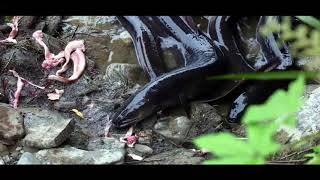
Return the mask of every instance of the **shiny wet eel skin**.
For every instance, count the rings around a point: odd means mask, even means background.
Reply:
[[[262,102],[277,86],[270,86],[270,83],[250,82],[239,80],[211,81],[207,80],[207,77],[229,73],[240,73],[262,71],[285,70],[293,65],[292,60],[286,47],[280,49],[275,42],[277,35],[270,34],[265,37],[260,36],[258,32],[259,27],[265,23],[267,17],[257,17],[254,21],[254,26],[250,26],[254,33],[250,35],[243,33],[242,30],[247,32],[246,26],[242,26],[244,22],[248,22],[245,17],[219,16],[210,20],[208,27],[208,34],[201,32],[196,26],[191,17],[167,16],[120,16],[117,17],[120,22],[130,34],[133,40],[138,61],[144,72],[149,76],[150,82],[141,88],[123,103],[121,107],[112,116],[112,122],[117,127],[125,127],[134,124],[159,111],[171,107],[173,107],[193,101],[203,101],[210,102],[224,97],[237,88],[243,86],[241,94],[234,101],[230,107],[229,118],[229,122],[237,122],[245,109],[249,104]],[[174,68],[168,68],[164,60],[166,51],[174,55],[168,60],[175,61],[178,65]],[[250,45],[254,41],[258,46],[257,54],[251,57]],[[258,94],[264,98],[258,98],[254,95],[256,90],[260,90]]]

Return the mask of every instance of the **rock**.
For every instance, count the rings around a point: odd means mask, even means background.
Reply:
[[[11,159],[10,159],[9,155],[4,155],[6,156],[2,156],[2,160],[4,163],[5,164],[10,164]]]
[[[297,62],[298,65],[302,66],[302,68],[306,71],[319,71],[320,69],[320,56],[309,56],[311,57],[307,57],[299,59]],[[314,78],[313,79],[319,83],[320,83],[320,77],[318,76]]]
[[[111,151],[123,151],[125,146],[125,144],[120,142],[120,141],[112,137],[108,138],[97,138],[90,141],[89,142],[87,149],[92,151],[93,150],[105,149]]]
[[[104,77],[110,84],[113,88],[117,88],[127,86],[130,84],[144,84],[143,82],[147,81],[146,80],[143,73],[142,69],[137,65],[120,63],[112,63],[107,67],[106,72]]]
[[[21,151],[33,153],[38,152],[38,149],[26,146],[24,146],[22,151],[21,149]]]
[[[21,155],[20,151],[13,151],[12,153],[11,151],[10,158],[12,162],[14,162],[18,161],[18,160]]]
[[[150,130],[146,130],[138,132],[138,138],[139,136],[138,140],[138,143],[148,145],[152,142],[152,130],[148,129]]]
[[[13,143],[13,141],[19,139],[23,137],[25,133],[23,126],[23,119],[19,112],[12,108],[8,105],[6,104],[0,103],[0,139],[5,140],[3,141],[8,141],[8,143]]]
[[[24,152],[17,163],[17,165],[21,165],[32,164],[41,164],[41,163],[32,153],[26,152],[25,153]]]
[[[88,151],[79,149],[72,147],[65,147],[63,148],[58,148],[43,150],[40,151],[35,154],[36,158],[40,160],[42,164],[119,164],[123,163],[124,155],[124,151],[112,151],[105,149],[101,149],[92,151]]]
[[[168,117],[168,119],[157,122],[154,126],[154,131],[168,138],[177,143],[184,142],[189,130],[192,125],[192,123],[190,119],[184,116],[179,116],[181,117]]]
[[[120,39],[127,45],[131,45],[133,43],[132,40],[130,33],[128,31],[124,31],[122,32],[118,35],[113,36],[112,40],[111,38],[111,43],[114,43],[114,41]]]
[[[19,34],[23,34],[24,35],[31,32],[35,27],[40,18],[39,16],[24,16],[20,19],[19,24],[19,32],[22,32],[18,34],[19,37]]]
[[[20,110],[24,113],[24,124],[26,131],[26,136],[23,140],[24,146],[27,146],[40,149],[56,147],[63,143],[69,136],[73,129],[74,124],[72,120],[61,116],[59,113],[51,111],[34,108],[24,108]]]
[[[188,139],[191,139],[190,140],[194,137],[207,133],[216,132],[216,131],[221,129],[223,120],[216,109],[210,105],[206,103],[199,103],[193,102],[195,103],[191,103],[190,112],[191,120],[192,122],[192,126],[188,134]]]
[[[5,165],[5,163],[1,157],[0,158],[0,165]]]
[[[142,154],[142,156],[149,155],[153,153],[153,149],[148,146],[140,144],[135,144],[134,149]]]
[[[62,101],[58,101],[54,102],[54,109],[59,111],[66,112],[71,111],[69,110],[73,109],[77,107],[77,102],[75,101],[66,101],[60,100]]]
[[[320,129],[320,113],[319,115],[320,109],[320,87],[315,88],[314,84],[310,86],[308,85],[305,91],[304,95],[304,99],[306,99],[303,105],[300,109],[297,114],[297,125],[295,129],[291,129],[284,127],[281,128],[284,132],[288,134],[288,138],[292,136],[291,141],[295,141],[300,139],[305,136],[317,133]],[[281,136],[283,140],[283,135]]]
[[[61,22],[62,18],[62,16],[46,16],[46,26],[45,33],[47,33],[51,35],[53,35],[57,34],[58,30],[59,30],[59,26]]]
[[[8,150],[7,146],[6,146],[1,143],[0,144],[0,155],[3,153],[8,151]]]
[[[159,164],[164,165],[170,165],[168,164],[177,165],[181,164],[185,165],[189,164],[190,165],[200,164],[204,159],[203,157],[195,157],[195,153],[190,150],[184,149],[185,148],[181,148],[169,151],[168,151],[149,157],[144,159],[144,162],[140,163],[143,164],[150,164],[155,165]]]
[[[20,41],[18,41],[19,46],[17,47],[8,48],[2,51],[0,51],[0,56],[2,60],[0,62],[0,66],[5,67],[5,65],[7,70],[12,69],[13,69],[20,74],[19,75],[29,80],[32,80],[33,83],[38,84],[38,82],[34,80],[36,80],[41,79],[38,77],[43,77],[43,73],[41,70],[40,62],[36,59],[42,60],[43,56],[42,52],[43,53],[43,48],[36,48],[34,40],[30,39],[24,39]],[[42,51],[36,51],[39,49],[40,50],[41,49]],[[11,75],[12,77],[12,73],[8,73]],[[32,72],[34,73],[29,73]]]
[[[133,43],[129,40],[128,35],[123,27],[120,25],[115,16],[72,16],[64,18],[62,26],[62,39],[70,39],[75,31],[74,39],[84,39],[86,43],[91,45],[86,48],[86,55],[95,61],[96,66],[103,74],[107,66],[111,63],[126,63],[137,64],[137,60]]]

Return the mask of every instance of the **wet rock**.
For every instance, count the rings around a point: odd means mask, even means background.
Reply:
[[[66,112],[71,111],[69,110],[73,109],[77,107],[77,102],[75,101],[66,101],[62,100],[60,101],[54,102],[54,109],[59,111]]]
[[[10,164],[10,159],[9,155],[4,155],[6,156],[2,156],[2,159],[3,163],[7,165]]]
[[[52,35],[58,34],[57,33],[59,29],[62,18],[62,16],[46,16],[46,20],[45,18],[46,23],[46,27],[44,32]]]
[[[66,144],[67,144],[80,149],[86,149],[88,145],[90,137],[90,135],[86,130],[79,126],[79,123],[76,122],[75,125],[73,132],[70,135],[66,142]],[[82,124],[84,124],[83,122]]]
[[[305,101],[303,105],[297,114],[297,127],[294,129],[290,129],[285,127],[281,128],[288,134],[288,137],[291,137],[291,141],[299,140],[301,138],[305,136],[317,133],[320,129],[320,113],[319,115],[320,109],[320,87],[315,88],[315,86],[314,85],[310,86],[308,85],[304,94],[304,97]]]
[[[167,164],[167,165],[171,164],[172,165],[176,164],[177,165],[181,164],[185,165],[189,164],[190,165],[200,164],[204,159],[203,157],[196,157],[194,152],[191,152],[193,151],[182,148],[164,152],[150,157],[146,158],[142,164],[150,164],[155,165],[159,164],[163,165]]]
[[[26,146],[25,145],[21,151],[24,151],[21,153],[26,152],[34,153],[38,151],[38,149]]]
[[[320,69],[320,56],[312,56],[308,57],[302,58],[297,61],[297,64],[301,66],[304,70],[309,71],[319,71]],[[319,83],[320,83],[320,77],[318,76],[314,78],[313,79]]]
[[[15,164],[19,159],[21,155],[22,154],[18,151],[14,151],[12,152],[11,152],[10,156],[11,164]]]
[[[7,146],[1,143],[0,144],[0,152],[7,151]]]
[[[35,29],[36,26],[40,19],[40,17],[38,16],[24,16],[20,19],[19,24],[19,32],[18,37],[21,33],[23,35],[31,33],[31,31]],[[39,28],[38,30],[40,30]]]
[[[11,27],[7,25],[4,25],[0,24],[0,32],[3,37],[1,38],[5,38],[4,34],[9,34],[11,30]]]
[[[26,131],[26,136],[23,140],[24,146],[27,146],[41,149],[45,148],[49,148],[56,147],[63,143],[69,136],[73,129],[73,123],[72,119],[68,119],[60,115],[59,113],[51,111],[34,108],[25,108],[21,110],[24,115],[24,124]]]
[[[106,72],[104,78],[105,79],[115,88],[124,87],[122,86],[127,86],[130,84],[144,84],[146,81],[145,77],[141,68],[137,65],[120,63],[112,63],[107,67]]]
[[[149,155],[153,153],[153,149],[148,146],[140,144],[135,144],[134,147],[135,150],[142,154],[142,156]]]
[[[138,143],[147,145],[151,144],[152,140],[152,134],[153,136],[152,130],[148,129],[150,130],[146,130],[138,132],[138,138],[139,136],[138,141]]]
[[[215,132],[222,128],[222,124],[223,120],[216,109],[210,105],[206,103],[191,103],[190,112],[191,119],[192,123],[192,126],[188,134],[188,138],[191,139],[202,134],[208,133]]]
[[[118,139],[112,137],[108,137],[106,138],[97,138],[90,141],[87,148],[89,150],[95,150],[104,149],[112,151],[124,151],[125,144],[120,142]]]
[[[71,16],[67,17],[63,20],[62,30],[62,39],[68,39],[70,40],[73,35],[73,39],[84,39],[86,43],[91,45],[87,47],[86,53],[86,57],[87,56],[94,60],[97,68],[103,73],[104,73],[107,66],[111,63],[137,63],[135,52],[132,42],[128,41],[128,37],[127,34],[122,26],[120,26],[117,20],[114,16]]]
[[[37,52],[34,47],[31,47],[33,43],[29,40],[28,40],[19,41],[17,47],[8,48],[0,52],[1,61],[0,64],[1,67],[5,67],[7,69],[3,69],[1,70],[5,73],[10,69],[14,69],[23,77],[29,80],[32,80],[33,83],[38,84],[37,79],[44,76],[44,74],[42,71],[40,64],[41,63],[37,61],[37,59],[41,60],[41,55],[36,53]],[[9,73],[7,73],[11,76],[13,74]],[[30,72],[34,72],[31,75]]]
[[[136,56],[134,47],[130,36],[128,32],[127,31],[123,31],[118,35],[113,36],[111,40],[110,41],[110,46],[109,44],[110,50],[110,52],[107,61],[109,63],[124,63],[137,64],[137,58]]]
[[[167,138],[168,138],[177,143],[184,142],[189,130],[192,125],[192,123],[190,119],[184,116],[179,116],[181,117],[168,117],[168,119],[157,122],[154,127],[154,131],[158,133]]]
[[[43,35],[43,41],[48,47],[52,53],[57,54],[63,50],[67,44],[67,42],[55,37],[54,37],[50,34],[44,32]],[[44,60],[44,48],[38,43],[33,39],[31,39],[32,43],[32,44],[36,49],[38,53],[41,53],[43,59],[40,60]]]
[[[15,140],[19,139],[23,137],[25,133],[23,126],[23,119],[21,115],[14,109],[10,107],[10,106],[6,104],[0,103],[0,139],[5,141],[10,144],[12,144],[14,140]]]
[[[111,39],[111,43],[114,43],[114,41],[119,40],[119,39],[123,41],[126,45],[131,45],[133,43],[132,40],[131,36],[128,31],[124,31],[122,32],[118,35],[113,36],[112,41]]]
[[[104,132],[106,123],[109,121],[110,113],[114,110],[114,106],[111,102],[107,102],[93,101],[93,102],[87,105],[85,109],[84,108],[82,112],[83,112],[86,119],[85,121],[78,121],[76,122],[79,128],[80,128],[79,131],[83,131],[87,133],[89,136],[94,137],[99,137],[104,136]],[[103,94],[100,98],[104,98]]]
[[[62,148],[57,148],[45,150],[42,150],[36,153],[35,156],[38,160],[39,159],[42,164],[119,164],[123,163],[124,153],[124,151],[112,151],[105,149],[101,149],[92,151],[88,151],[79,149],[72,147],[66,147]]]
[[[25,152],[25,154],[24,152],[17,163],[17,165],[21,165],[36,164],[41,164],[41,162],[36,158],[34,154],[27,152]]]

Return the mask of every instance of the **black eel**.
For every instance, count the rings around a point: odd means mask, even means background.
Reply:
[[[266,22],[266,17],[257,17],[255,22],[257,26],[249,26],[250,28],[254,27],[252,35],[244,34],[242,31],[248,32],[242,22],[246,22],[245,17],[237,17],[219,16],[210,20],[208,28],[208,35],[200,31],[196,26],[191,17],[167,16],[121,16],[117,17],[120,22],[130,34],[133,40],[139,63],[145,73],[149,75],[150,82],[145,85],[123,103],[121,107],[113,115],[111,120],[116,127],[124,127],[134,124],[159,111],[167,108],[172,107],[192,101],[205,101],[210,102],[221,98],[227,95],[239,86],[243,86],[242,93],[235,99],[230,108],[229,117],[230,122],[237,122],[240,116],[248,104],[262,102],[277,86],[265,85],[270,83],[253,82],[251,83],[242,80],[208,81],[206,78],[210,76],[229,73],[239,73],[276,70],[284,70],[292,65],[290,57],[286,46],[280,50],[275,42],[277,35],[271,34],[265,37],[260,36],[257,32],[260,26]],[[248,39],[256,41],[260,47],[258,51],[260,55],[260,59],[248,59],[247,55],[251,53],[247,50],[250,45],[246,40]],[[169,50],[173,55],[171,60],[177,62],[178,66],[173,69],[168,68],[164,62],[165,54]],[[255,90],[260,90],[257,95],[264,98],[257,98],[256,94]]]

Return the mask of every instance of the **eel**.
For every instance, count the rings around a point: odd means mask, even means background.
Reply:
[[[246,22],[245,17],[219,16],[210,19],[207,35],[200,31],[193,22],[191,17],[177,16],[120,16],[117,17],[120,22],[130,34],[133,40],[138,61],[143,70],[149,77],[150,82],[141,88],[124,102],[120,108],[113,114],[111,120],[116,127],[125,127],[136,123],[161,110],[187,103],[191,101],[200,101],[211,102],[222,98],[229,94],[240,86],[244,87],[241,94],[234,100],[231,106],[228,117],[230,122],[236,122],[249,104],[261,102],[264,98],[258,99],[254,94],[255,90],[259,90],[259,95],[266,95],[260,97],[267,97],[277,86],[270,86],[259,82],[247,83],[247,81],[241,80],[208,81],[206,77],[217,75],[232,73],[242,73],[262,71],[280,70],[284,70],[292,65],[292,60],[285,45],[283,49],[278,48],[275,42],[276,38],[275,34],[269,34],[265,37],[260,36],[258,32],[259,27],[265,23],[267,17],[257,17],[255,24],[253,31],[253,35],[247,37],[242,31],[248,30],[242,27],[240,22]],[[260,48],[258,52],[260,55],[260,59],[248,58],[252,52],[247,50],[250,45],[246,40],[252,36]],[[171,61],[176,61],[178,65],[175,69],[168,68],[164,60],[166,51],[173,54]]]
[[[176,106],[184,102],[188,102],[197,99],[195,97],[212,91],[209,89],[199,88],[199,84],[202,84],[208,75],[220,74],[224,72],[223,59],[223,54],[219,47],[215,45],[210,38],[191,25],[186,23],[185,19],[177,16],[173,17],[163,16],[157,17],[130,16],[126,17],[117,17],[128,31],[133,39],[139,63],[145,72],[149,75],[150,81],[133,95],[127,99],[112,117],[111,120],[116,127],[124,127],[138,122],[155,113],[160,110],[170,107]],[[173,51],[182,66],[173,70],[167,71],[163,60],[163,51],[170,49]]]

